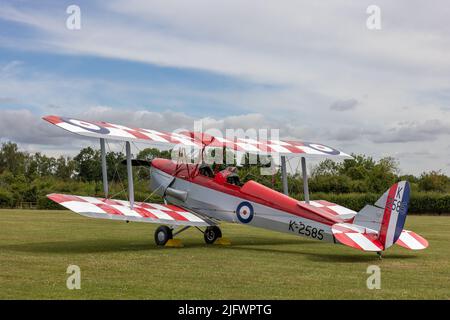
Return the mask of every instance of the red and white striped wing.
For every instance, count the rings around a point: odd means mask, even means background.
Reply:
[[[133,141],[145,143],[157,146],[167,146],[172,147],[178,145],[189,147],[226,148],[239,152],[259,154],[276,154],[290,156],[300,155],[306,157],[336,157],[351,158],[351,156],[336,149],[322,144],[309,142],[293,141],[269,140],[265,141],[243,138],[234,138],[230,140],[220,137],[214,137],[203,133],[189,132],[173,133],[140,128],[133,128],[106,122],[94,121],[88,121],[51,115],[43,117],[43,119],[59,127],[76,134],[91,137],[125,141]]]
[[[172,225],[207,226],[212,225],[196,215],[177,206],[160,204],[136,202],[132,210],[128,201],[89,197],[72,195],[58,194],[48,194],[48,198],[76,213],[87,217],[108,219],[141,222],[154,223]]]
[[[371,229],[352,224],[344,223],[337,223],[332,226],[332,232],[335,238],[341,243],[350,247],[365,251],[374,251],[376,252],[385,250],[383,246],[378,239],[378,233]]]
[[[133,128],[101,121],[88,121],[57,116],[45,116],[43,119],[57,126],[70,132],[84,136],[109,139],[114,140],[143,142],[155,145],[174,146],[180,144],[187,146],[198,146],[194,139],[188,136],[175,133],[171,133],[153,130],[137,128]]]
[[[304,201],[300,201],[299,204],[301,207],[306,208],[318,214],[327,218],[332,217],[338,217],[344,220],[350,219],[357,215],[355,211],[339,205],[325,200],[312,200],[307,203]]]
[[[414,232],[407,230],[403,230],[399,238],[396,242],[396,244],[408,249],[413,250],[420,250],[424,249],[428,247],[428,241],[421,236],[417,234]]]

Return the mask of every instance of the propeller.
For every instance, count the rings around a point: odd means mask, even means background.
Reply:
[[[151,162],[150,160],[132,159],[131,161],[131,165],[134,166],[140,166],[147,167],[151,167]],[[125,159],[121,161],[121,164],[126,165],[126,159]]]

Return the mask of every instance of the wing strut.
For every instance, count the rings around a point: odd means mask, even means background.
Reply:
[[[289,195],[288,186],[287,174],[286,165],[286,156],[281,156],[281,174],[282,178],[283,192],[285,195]]]
[[[101,154],[102,175],[103,181],[104,197],[107,198],[108,198],[108,193],[109,189],[108,184],[107,170],[106,155],[105,144],[105,140],[104,138],[100,138]]]
[[[134,204],[134,192],[133,177],[132,168],[131,149],[130,142],[126,140],[126,162],[127,170],[128,184],[129,200],[131,209],[133,210]]]
[[[306,165],[306,161],[305,157],[301,157],[302,173],[303,182],[304,192],[304,198],[306,203],[309,203],[309,192],[308,181]]]

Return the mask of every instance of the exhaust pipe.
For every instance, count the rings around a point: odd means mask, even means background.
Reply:
[[[167,196],[170,196],[180,201],[185,202],[187,198],[187,192],[185,191],[179,190],[169,187],[168,187],[165,192],[166,197]]]

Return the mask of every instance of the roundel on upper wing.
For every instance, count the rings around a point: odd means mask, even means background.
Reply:
[[[238,220],[243,223],[249,223],[253,218],[254,214],[254,210],[252,204],[249,202],[246,201],[242,202],[237,206],[236,213]]]
[[[326,154],[335,155],[339,155],[340,153],[340,151],[330,147],[324,145],[313,143],[305,142],[304,145],[309,147],[310,148],[321,152]]]
[[[67,123],[95,133],[104,134],[109,134],[110,130],[105,127],[89,122],[82,120],[67,118],[61,118],[62,121]]]

